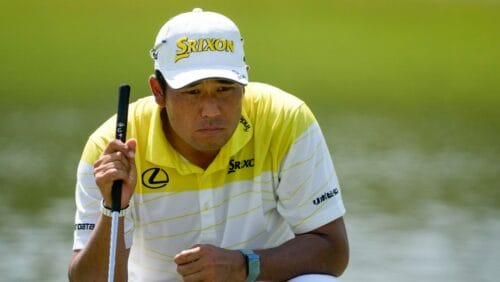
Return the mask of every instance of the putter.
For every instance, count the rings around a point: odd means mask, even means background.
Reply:
[[[108,278],[108,282],[114,282],[115,264],[117,243],[118,233],[119,215],[121,203],[121,192],[123,181],[121,180],[114,180],[112,187],[112,218],[111,231],[110,246],[109,259]],[[118,98],[117,123],[116,124],[116,138],[124,142],[126,141],[127,124],[128,114],[128,108],[130,92],[130,85],[119,85]]]

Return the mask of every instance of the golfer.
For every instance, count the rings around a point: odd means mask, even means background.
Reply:
[[[231,20],[220,14],[197,9],[173,17],[159,30],[152,53],[156,73],[148,78],[153,95],[136,101],[129,106],[127,136],[131,138],[124,143],[114,139],[116,116],[105,122],[88,138],[78,167],[76,189],[76,207],[73,255],[69,268],[70,281],[101,281],[107,278],[111,217],[111,186],[116,179],[123,181],[118,237],[115,278],[120,281],[335,281],[346,269],[349,254],[347,237],[343,219],[345,211],[335,170],[322,132],[315,118],[303,101],[277,88],[263,83],[249,82],[243,47],[243,40],[237,27]]]

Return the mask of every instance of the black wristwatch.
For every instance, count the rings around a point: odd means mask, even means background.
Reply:
[[[241,249],[240,252],[245,256],[247,264],[247,277],[245,281],[246,282],[255,282],[260,273],[260,257],[251,250],[247,249]]]

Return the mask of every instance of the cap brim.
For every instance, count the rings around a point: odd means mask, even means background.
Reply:
[[[235,68],[199,69],[176,71],[166,71],[160,70],[165,78],[168,84],[171,88],[176,89],[182,88],[194,82],[205,79],[214,78],[219,78],[231,80],[244,85],[248,85],[248,76],[247,72],[246,68]]]

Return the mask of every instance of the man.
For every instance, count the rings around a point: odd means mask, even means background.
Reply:
[[[197,9],[172,18],[161,28],[152,51],[156,72],[148,79],[154,96],[140,99],[129,106],[128,142],[124,143],[113,139],[115,118],[110,119],[91,135],[82,154],[77,176],[74,252],[69,269],[70,281],[105,280],[107,275],[110,229],[111,185],[117,179],[123,180],[115,278],[119,281],[264,281],[272,280],[315,281],[333,281],[345,270],[348,260],[348,242],[343,220],[344,209],[336,175],[323,135],[313,115],[305,104],[295,97],[269,85],[248,82],[247,66],[244,58],[243,41],[236,25],[223,15]]]

